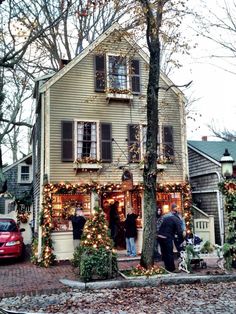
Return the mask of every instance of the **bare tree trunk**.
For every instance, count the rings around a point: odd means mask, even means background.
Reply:
[[[146,268],[152,266],[154,262],[154,248],[156,232],[156,190],[157,168],[157,147],[158,125],[158,99],[160,70],[160,42],[159,33],[162,20],[162,12],[165,1],[157,1],[155,11],[150,1],[144,0],[140,0],[141,3],[145,12],[145,15],[147,27],[146,34],[147,42],[150,54],[149,77],[147,92],[147,132],[146,157],[143,174],[144,186],[144,218],[143,241],[141,260],[141,265]]]

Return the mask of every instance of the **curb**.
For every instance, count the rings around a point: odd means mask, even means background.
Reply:
[[[236,275],[216,275],[212,276],[204,275],[206,276],[190,275],[185,276],[179,275],[175,276],[166,277],[158,278],[134,279],[118,280],[110,280],[93,282],[89,282],[85,283],[80,281],[75,281],[64,279],[58,280],[63,284],[67,286],[81,290],[90,290],[109,289],[120,288],[141,287],[151,286],[153,287],[161,285],[169,285],[187,284],[206,283],[232,282],[236,281]]]

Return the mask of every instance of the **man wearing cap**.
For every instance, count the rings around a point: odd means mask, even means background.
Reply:
[[[181,224],[181,220],[175,215],[176,213],[176,204],[172,204],[171,208],[171,212],[163,216],[163,220],[159,229],[158,236],[157,234],[158,238],[160,244],[162,256],[166,270],[170,272],[175,272],[174,256],[173,247],[173,242],[176,234],[178,236],[178,240],[183,242],[183,232]]]

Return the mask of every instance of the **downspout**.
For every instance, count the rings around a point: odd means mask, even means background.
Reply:
[[[184,101],[182,93],[179,93],[178,95],[179,105],[181,109],[180,111],[181,127],[181,137],[182,149],[183,175],[183,181],[184,181],[189,178],[189,173],[188,169],[189,169],[188,161],[188,157],[187,138],[186,117],[185,108],[185,101]]]
[[[40,179],[39,198],[39,207],[40,211],[39,212],[41,213],[43,209],[42,207],[43,201],[43,188],[44,168],[44,162],[45,164],[44,155],[44,148],[45,136],[44,132],[45,122],[45,93],[44,93],[42,98],[41,109],[41,138],[40,157]],[[40,262],[42,259],[42,228],[39,224],[38,243],[38,261]]]
[[[219,190],[201,190],[199,191],[195,191],[191,192],[194,194],[199,193],[216,193],[217,197],[217,206],[219,219],[220,237],[221,241],[221,245],[223,245],[224,241],[224,214],[222,198]],[[190,177],[198,177],[202,175],[205,175],[216,174],[218,178],[218,180],[219,184],[221,180],[221,176],[219,172],[218,171],[214,171],[212,172],[199,174],[197,175],[193,175]]]

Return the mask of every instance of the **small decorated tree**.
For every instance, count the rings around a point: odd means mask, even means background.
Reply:
[[[113,242],[109,235],[110,231],[109,231],[107,222],[104,214],[101,208],[95,207],[95,212],[92,217],[88,219],[85,225],[81,241],[79,248],[75,250],[73,262],[74,266],[79,268],[80,278],[84,281],[89,281],[93,279],[104,279],[113,278],[117,275],[118,271],[117,260],[117,256],[113,249]]]

